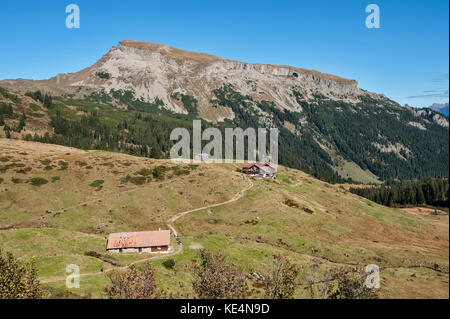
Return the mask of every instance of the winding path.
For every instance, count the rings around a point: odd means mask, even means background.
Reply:
[[[245,192],[252,188],[254,185],[251,179],[247,176],[243,175],[247,183],[246,187],[237,193],[229,200],[223,202],[202,207],[178,213],[172,217],[167,221],[167,225],[170,229],[176,238],[178,234],[173,224],[180,218],[190,213],[229,204],[238,200],[244,196]],[[102,272],[92,272],[80,274],[80,278],[83,277],[105,273],[107,273],[113,270],[123,270],[128,268],[133,265],[145,262],[151,260],[155,260],[164,258],[178,254],[182,252],[183,247],[181,243],[177,245],[173,252],[167,254],[163,254],[150,257],[135,261],[123,266],[110,268]],[[66,280],[67,276],[59,277],[51,277],[41,281],[41,283],[47,283],[59,281]]]
[[[249,179],[246,175],[242,175],[246,177],[245,178],[248,184],[244,189],[239,192],[235,194],[233,198],[227,201],[221,203],[213,204],[207,206],[194,209],[182,212],[175,215],[168,220],[167,223],[168,226],[176,238],[179,235],[174,227],[173,223],[180,218],[190,213],[200,211],[202,210],[216,207],[229,204],[238,200],[243,197],[246,191],[247,191],[253,187],[254,185],[250,178]]]

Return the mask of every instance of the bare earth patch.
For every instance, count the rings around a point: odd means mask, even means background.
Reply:
[[[205,247],[200,243],[192,243],[189,245],[189,249],[196,250],[202,249]]]

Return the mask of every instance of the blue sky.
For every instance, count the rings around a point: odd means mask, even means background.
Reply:
[[[0,50],[0,79],[13,78],[45,79],[60,73],[76,72],[95,63],[98,59],[121,40],[129,39],[162,43],[183,49],[208,53],[227,58],[251,62],[282,64],[313,69],[357,80],[361,88],[386,95],[399,103],[423,107],[435,102],[448,102],[449,44],[449,1],[430,0],[426,1],[383,0],[301,1],[244,1],[215,1],[155,1],[151,0],[105,1],[72,0],[22,1],[2,1],[0,12],[1,43]],[[65,22],[67,15],[64,8],[71,3],[78,4],[81,12],[81,29],[66,29]],[[369,29],[365,27],[366,6],[373,3],[380,7],[381,29]]]

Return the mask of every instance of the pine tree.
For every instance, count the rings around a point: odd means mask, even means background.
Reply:
[[[422,205],[426,203],[425,197],[422,191],[421,187],[417,186],[416,187],[416,198],[417,204]]]
[[[6,138],[10,139],[11,137],[10,129],[8,125],[5,125],[4,128],[4,130]]]
[[[18,126],[15,129],[15,131],[20,133],[24,127],[25,127],[26,123],[25,121],[26,117],[25,113],[23,112],[20,118]]]

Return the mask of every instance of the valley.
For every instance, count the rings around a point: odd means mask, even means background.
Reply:
[[[309,286],[321,284],[331,271],[377,265],[382,273],[378,298],[449,298],[449,212],[422,207],[392,208],[378,204],[425,204],[425,197],[420,191],[428,185],[416,180],[449,178],[449,118],[430,108],[419,109],[403,106],[383,95],[359,88],[357,81],[298,67],[236,61],[153,43],[126,40],[113,47],[94,64],[76,73],[61,74],[46,80],[9,79],[0,81],[0,248],[23,261],[35,260],[40,282],[50,298],[106,298],[107,274],[152,262],[157,288],[174,298],[194,298],[192,270],[202,248],[222,253],[245,274],[249,298],[264,298],[265,279],[270,272],[275,256],[284,256],[300,269],[294,298],[312,298]],[[193,145],[204,146],[208,141],[194,141],[193,128],[200,123],[201,129],[216,128],[224,137],[227,128],[279,129],[277,178],[257,178],[242,173],[242,164],[173,163],[168,157],[175,142],[169,137],[175,128],[187,129]],[[167,254],[113,253],[107,250],[106,241],[110,233],[131,233],[154,230],[171,230],[170,249]],[[66,288],[66,265],[77,265],[81,270],[80,288]],[[436,186],[427,193],[427,198],[445,201],[444,186]],[[388,185],[400,185],[398,190]]]

